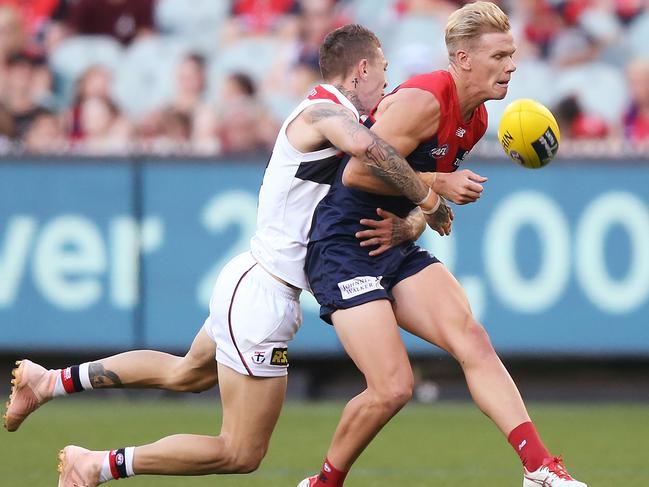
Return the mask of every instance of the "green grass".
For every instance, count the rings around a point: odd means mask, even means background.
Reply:
[[[493,425],[470,404],[445,402],[431,405],[411,405],[394,418],[358,461],[347,481],[349,487],[392,486],[499,487],[520,486],[522,482],[518,459]],[[48,404],[27,421],[18,433],[0,432],[0,486],[53,487],[56,483],[56,454],[62,446],[72,443],[95,449],[104,449],[150,442],[169,434],[184,432],[205,434],[216,433],[219,427],[220,409],[214,402],[201,400],[147,402],[143,401],[97,400],[74,398]],[[559,405],[531,404],[530,410],[547,445],[555,452],[563,454],[572,473],[591,487],[649,487],[649,405]],[[301,479],[319,468],[342,407],[341,403],[289,404],[284,409],[265,461],[257,472],[249,475],[194,478],[168,477],[138,477],[115,484],[136,487],[207,486],[294,487]]]

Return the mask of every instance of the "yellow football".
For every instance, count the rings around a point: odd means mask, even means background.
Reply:
[[[498,138],[503,148],[509,157],[517,163],[528,168],[540,168],[549,163],[557,153],[560,140],[560,133],[558,125],[551,111],[539,102],[531,99],[518,99],[508,105],[501,118],[498,131]]]

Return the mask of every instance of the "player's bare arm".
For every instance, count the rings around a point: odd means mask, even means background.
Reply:
[[[441,115],[439,102],[432,93],[416,88],[404,88],[385,98],[378,108],[376,115],[377,120],[371,130],[377,134],[404,155],[408,155],[421,143],[431,138],[438,130]],[[432,188],[436,193],[457,204],[464,204],[476,201],[484,190],[482,185],[487,179],[469,170],[463,170],[452,173],[419,173],[426,184]],[[375,193],[392,195],[397,194],[387,185],[373,176],[360,161],[352,160],[347,166],[342,180],[347,186]]]
[[[396,150],[374,133],[358,122],[352,112],[347,108],[331,104],[321,104],[308,108],[304,113],[305,120],[327,140],[342,151],[348,153],[358,159],[360,163],[365,165],[373,176],[412,201],[429,209],[435,206],[437,201],[437,196],[428,191],[428,187],[418,178],[415,172]]]

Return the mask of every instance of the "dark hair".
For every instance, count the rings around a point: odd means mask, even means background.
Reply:
[[[241,72],[235,72],[230,75],[230,77],[247,96],[254,97],[256,94],[257,89],[254,81],[251,76],[245,73]]]
[[[346,76],[361,59],[375,60],[376,54],[376,49],[381,47],[380,40],[372,31],[358,24],[349,24],[333,31],[328,34],[320,47],[319,56],[320,71],[324,80],[328,80],[340,76]]]

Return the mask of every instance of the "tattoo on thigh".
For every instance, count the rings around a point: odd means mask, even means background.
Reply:
[[[115,372],[105,369],[103,365],[99,363],[90,363],[88,369],[89,379],[93,388],[122,388],[124,387],[119,376]]]

